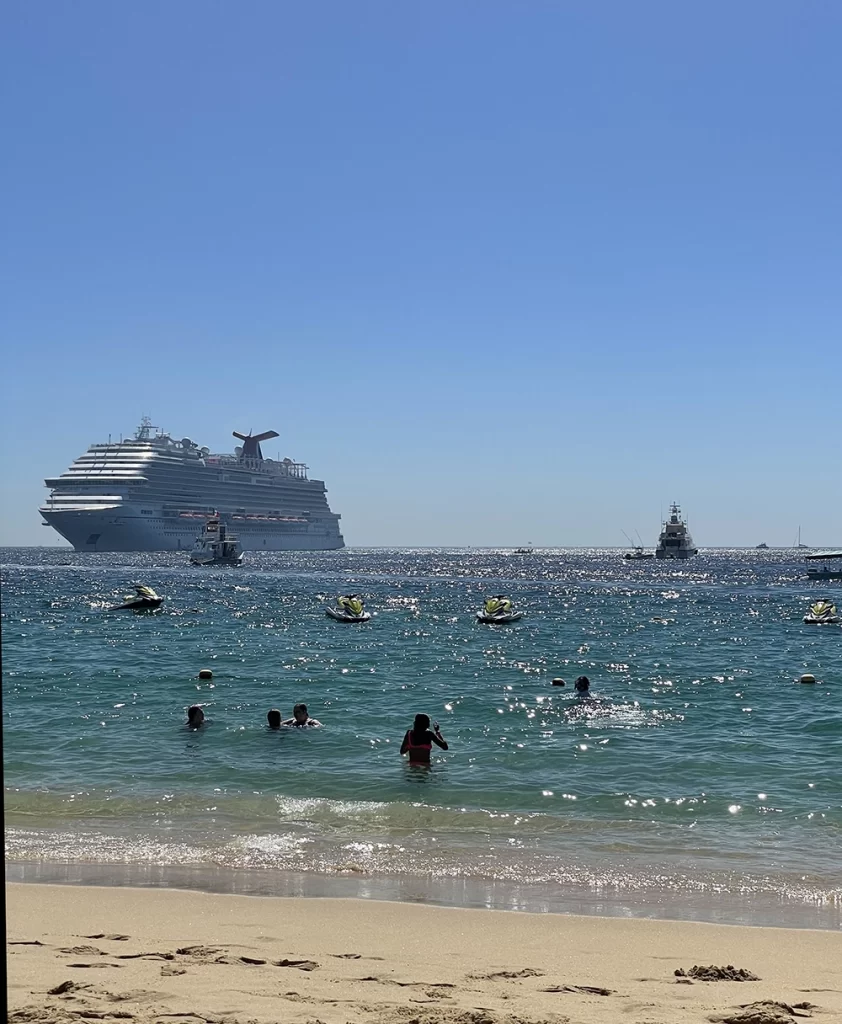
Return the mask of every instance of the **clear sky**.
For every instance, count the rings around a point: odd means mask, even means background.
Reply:
[[[624,544],[623,529],[655,542],[662,507],[677,497],[699,545],[791,543],[800,524],[805,543],[842,545],[842,3],[818,0],[504,2],[173,2],[48,4],[9,0],[3,5],[0,62],[5,106],[2,159],[2,516],[0,544],[54,544],[56,535],[39,525],[44,476],[59,474],[92,442],[131,432],[145,412],[160,426],[217,450],[231,450],[231,430],[279,430],[269,452],[304,460],[327,485],[349,545]]]

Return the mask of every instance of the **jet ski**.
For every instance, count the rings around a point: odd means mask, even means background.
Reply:
[[[359,623],[369,621],[371,616],[364,608],[362,599],[353,594],[339,597],[335,607],[326,607],[326,614],[334,620],[349,623]]]
[[[510,600],[501,595],[489,598],[484,603],[483,610],[477,613],[477,619],[481,622],[487,624],[506,624],[515,622],[522,618],[523,613],[514,611]]]
[[[834,604],[828,600],[820,600],[813,603],[810,607],[808,614],[804,616],[803,622],[806,624],[836,624],[841,621]]]
[[[143,611],[156,609],[162,604],[163,598],[159,597],[153,589],[147,586],[138,584],[135,588],[136,592],[134,596],[126,596],[124,603],[111,610],[124,610]]]

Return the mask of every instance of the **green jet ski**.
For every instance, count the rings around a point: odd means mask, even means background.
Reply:
[[[136,592],[134,596],[128,595],[122,604],[111,610],[123,610],[144,611],[155,610],[162,604],[163,598],[159,597],[153,589],[145,585],[136,584],[135,588]]]
[[[334,620],[349,623],[359,623],[368,621],[371,617],[370,613],[365,611],[362,599],[357,595],[353,594],[339,597],[335,607],[326,607],[326,614]]]
[[[810,607],[808,614],[804,616],[803,622],[806,624],[836,624],[840,622],[840,618],[838,614],[835,605],[829,600],[820,600],[813,603]]]
[[[485,599],[483,610],[477,613],[477,617],[480,622],[487,624],[506,624],[518,621],[524,613],[514,611],[511,600],[502,595]]]

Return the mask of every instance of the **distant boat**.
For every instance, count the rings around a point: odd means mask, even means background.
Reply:
[[[229,532],[226,525],[216,512],[208,520],[197,538],[193,549],[190,554],[190,561],[196,565],[216,565],[237,566],[242,563],[243,551],[239,540],[234,534]]]
[[[673,502],[670,508],[670,518],[664,522],[655,553],[657,559],[685,559],[696,555],[699,551],[695,546],[686,524],[681,518],[681,510],[677,503]]]
[[[645,551],[643,547],[639,546],[634,546],[633,551],[624,553],[623,558],[627,560],[643,560],[654,559],[654,553]]]
[[[534,554],[534,549],[530,541],[528,546],[515,549],[515,554]]]
[[[768,550],[769,545],[764,542],[759,543],[761,544],[756,545],[756,550]]]
[[[795,548],[800,549],[809,550],[809,545],[801,543],[801,528],[799,525],[797,538]]]
[[[624,553],[623,558],[627,560],[646,560],[655,558],[654,553],[647,552],[638,534],[639,543],[635,542],[625,531],[622,531],[632,546],[632,551]]]
[[[808,561],[821,561],[826,562],[836,559],[840,560],[840,568],[832,568],[826,564],[818,568],[807,567],[807,578],[814,580],[842,579],[842,551],[831,551],[829,552],[818,553],[805,556]]]

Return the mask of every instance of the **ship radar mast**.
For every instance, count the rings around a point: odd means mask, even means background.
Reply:
[[[671,515],[670,522],[673,524],[678,524],[680,521],[680,507],[677,502],[672,502],[670,507],[670,511]]]
[[[156,429],[153,425],[151,419],[148,415],[144,415],[141,420],[140,424],[136,430],[135,437],[136,440],[145,441],[151,440],[152,431]]]

